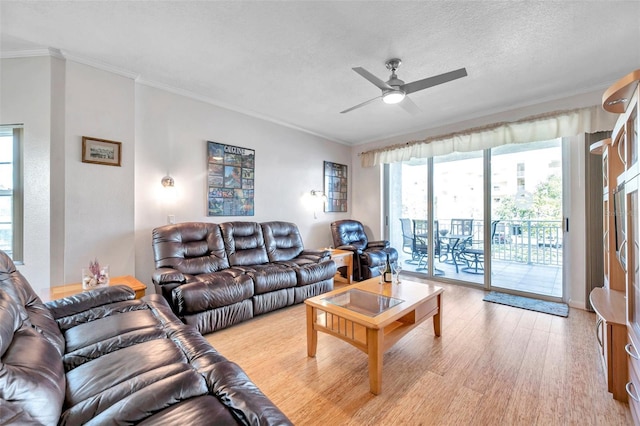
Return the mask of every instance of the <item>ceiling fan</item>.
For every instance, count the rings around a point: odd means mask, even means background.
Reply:
[[[381,95],[340,112],[345,113],[366,105],[381,98],[385,103],[392,104],[398,104],[411,114],[418,114],[420,110],[417,105],[405,95],[467,76],[466,68],[463,68],[409,83],[407,83],[397,78],[396,71],[402,62],[397,57],[386,61],[386,67],[392,72],[389,80],[385,82],[380,79],[368,71],[361,67],[351,68],[357,73],[382,90]]]

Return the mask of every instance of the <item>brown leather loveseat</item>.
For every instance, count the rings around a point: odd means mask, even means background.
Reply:
[[[217,352],[193,327],[183,324],[172,312],[164,299],[156,294],[134,301],[134,292],[124,285],[97,289],[54,301],[43,303],[6,254],[0,250],[0,424],[43,425],[117,424],[190,425],[231,424],[274,425],[292,424],[287,418],[250,380],[240,367]]]
[[[153,230],[153,246],[156,270],[152,278],[157,293],[165,296],[176,315],[186,323],[194,326],[204,334],[247,320],[257,315],[299,303],[308,298],[333,289],[333,278],[336,272],[336,265],[330,258],[330,251],[308,251],[304,249],[298,227],[293,223],[277,221],[263,223],[238,221],[221,223],[188,222],[163,226]]]

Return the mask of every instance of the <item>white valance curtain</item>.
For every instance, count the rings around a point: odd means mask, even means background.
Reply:
[[[448,154],[454,152],[471,152],[514,143],[525,143],[550,140],[562,137],[574,136],[580,134],[611,130],[615,123],[616,115],[605,111],[599,106],[564,111],[560,111],[529,117],[513,122],[503,122],[459,132],[413,141],[372,150],[361,153],[361,163],[363,167],[372,167],[380,164],[406,161],[415,158],[426,158]]]

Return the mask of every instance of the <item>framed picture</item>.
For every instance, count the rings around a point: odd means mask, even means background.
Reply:
[[[219,143],[212,141],[207,141],[207,216],[254,216],[254,211],[255,150]]]
[[[121,166],[121,142],[107,140],[82,136],[82,162],[115,166]]]
[[[347,166],[341,164],[324,161],[324,193],[327,198],[325,205],[325,212],[347,212]]]

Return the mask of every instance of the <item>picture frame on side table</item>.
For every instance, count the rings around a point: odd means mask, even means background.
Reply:
[[[114,141],[84,136],[82,138],[82,162],[114,166],[121,166],[121,142]]]

